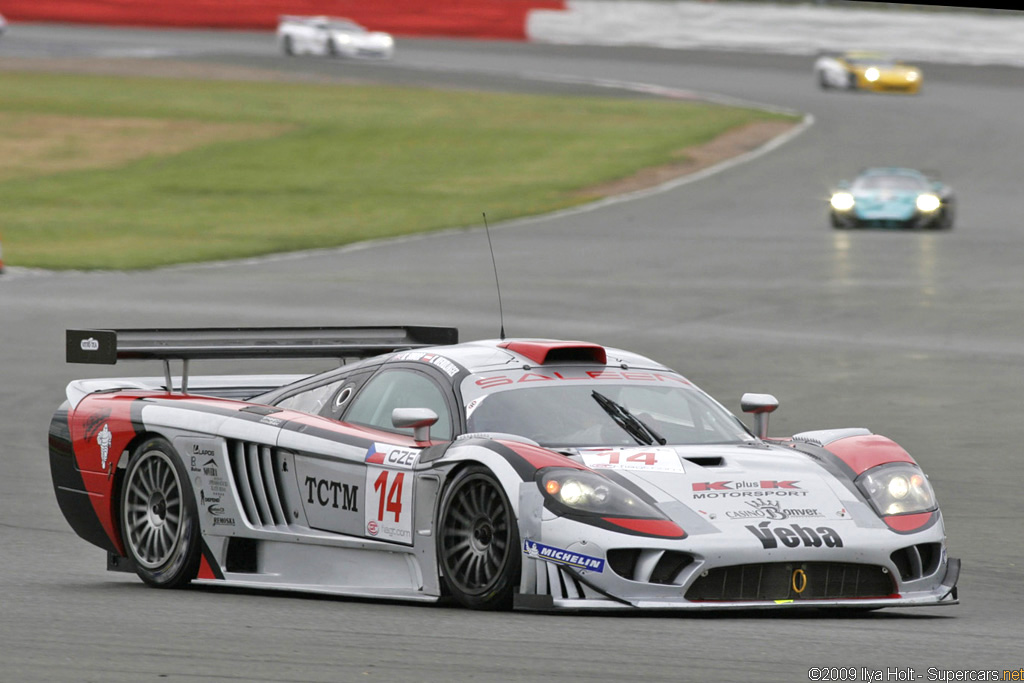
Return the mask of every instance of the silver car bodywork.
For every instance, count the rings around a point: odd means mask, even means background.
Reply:
[[[382,32],[372,32],[347,19],[322,16],[282,16],[277,29],[277,38],[283,52],[287,55],[307,54],[346,57],[354,58],[358,57],[390,59],[394,54],[394,40],[390,34]]]
[[[180,460],[163,470],[188,499],[199,539],[174,531],[184,544],[196,544],[196,573],[187,582],[433,602],[451,594],[468,607],[508,606],[462,589],[478,582],[459,579],[462,563],[500,561],[501,568],[480,564],[482,584],[502,574],[512,607],[529,610],[855,607],[853,609],[955,604],[959,561],[947,556],[943,523],[937,505],[913,514],[881,514],[867,486],[877,473],[896,469],[917,476],[917,465],[899,446],[864,429],[813,431],[784,440],[761,439],[678,373],[634,353],[575,342],[507,340],[396,350],[339,369],[284,384],[286,377],[194,378],[189,393],[176,391],[168,371],[166,379],[76,380],[50,426],[51,463],[60,508],[79,534],[108,551],[108,567],[136,571],[140,560],[154,566],[132,541],[133,518],[118,507],[132,500],[133,459],[148,457],[154,438],[171,446],[160,458]],[[607,442],[537,444],[541,434],[503,433],[500,422],[483,425],[486,408],[522,390],[558,386],[579,393],[630,396],[629,390],[686,398],[687,423],[645,407],[645,423],[715,435],[736,434],[731,443],[635,443],[628,416],[588,428]],[[400,405],[381,393],[378,403],[387,411],[387,425],[374,417],[355,418],[361,398],[373,394],[376,379],[392,375],[427,381],[449,391],[450,429],[437,415],[445,406]],[[575,508],[564,487],[595,484],[606,489],[596,504],[614,505],[617,498],[636,513]],[[469,489],[470,533],[461,535],[452,492],[474,476],[495,488]],[[569,404],[559,417],[565,430],[618,408],[594,408],[588,397],[578,418]],[[763,416],[775,408],[772,397],[749,395],[745,409]],[[142,531],[160,530],[170,518],[150,512]],[[180,348],[145,352],[160,358],[189,358]],[[511,527],[488,518],[488,509],[506,508]],[[475,505],[474,490],[485,491],[492,503]],[[90,344],[96,335],[78,335],[74,344]],[[504,424],[528,430],[510,417]],[[159,576],[142,575],[159,586]]]

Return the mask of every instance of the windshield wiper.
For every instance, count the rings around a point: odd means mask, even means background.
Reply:
[[[607,413],[612,417],[614,421],[639,443],[643,445],[651,445],[656,442],[661,445],[665,445],[668,441],[623,406],[613,400],[594,390],[591,395]]]

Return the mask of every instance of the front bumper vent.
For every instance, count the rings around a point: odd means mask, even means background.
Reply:
[[[896,566],[903,581],[916,580],[933,574],[938,570],[941,557],[941,543],[936,542],[914,545],[892,552],[891,559]]]
[[[682,552],[653,549],[631,548],[633,549],[612,549],[607,552],[608,563],[614,572],[623,578],[633,581],[665,585],[682,585],[680,575],[694,560],[693,556]]]
[[[764,563],[715,568],[703,573],[686,593],[686,600],[697,601],[825,600],[834,599],[881,598],[892,596],[896,591],[893,576],[883,567],[863,564],[820,562],[800,563]]]

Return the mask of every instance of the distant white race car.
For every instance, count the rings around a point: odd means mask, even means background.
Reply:
[[[1,35],[6,31],[7,25],[6,21],[2,15],[0,15],[0,35]]]
[[[285,55],[308,54],[347,57],[391,58],[394,53],[394,40],[390,34],[382,32],[372,32],[348,19],[320,16],[281,16],[277,31],[277,39]]]

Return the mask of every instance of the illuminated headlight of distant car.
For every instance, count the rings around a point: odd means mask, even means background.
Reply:
[[[857,479],[857,485],[870,501],[880,515],[886,516],[926,512],[935,510],[937,506],[934,494],[929,482],[918,467],[910,464],[882,465],[867,471]]]
[[[855,201],[853,195],[847,192],[837,192],[832,195],[830,203],[833,208],[838,211],[848,211],[854,207]]]
[[[865,79],[871,82],[877,81],[880,77],[880,73],[878,69],[874,67],[871,67],[865,70],[864,75]]]
[[[940,198],[932,194],[922,194],[917,197],[916,204],[918,210],[928,213],[933,212],[939,208],[941,204]]]
[[[920,76],[919,72],[911,71],[906,74],[906,80],[910,82],[914,82],[918,80]]]
[[[393,47],[394,43],[393,36],[387,35],[381,37],[381,44],[386,47]]]
[[[652,506],[618,484],[592,471],[564,468],[547,468],[539,472],[538,484],[552,511],[562,514],[569,513],[606,517],[656,519],[665,519],[664,515]]]

